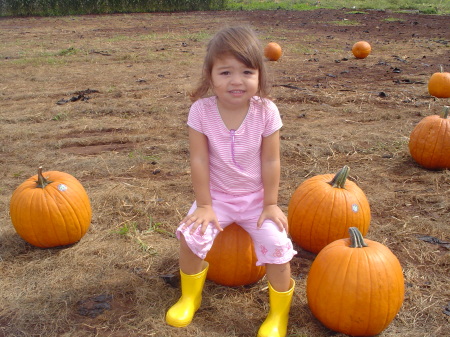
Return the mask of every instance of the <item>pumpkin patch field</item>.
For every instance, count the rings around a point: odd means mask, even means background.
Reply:
[[[450,171],[447,158],[433,157],[433,169],[423,167],[412,158],[409,146],[448,152],[450,130],[443,112],[450,99],[430,95],[427,84],[432,74],[450,70],[450,17],[410,12],[338,10],[319,9],[311,11],[236,11],[11,18],[0,18],[0,285],[0,337],[29,337],[140,336],[254,337],[268,312],[267,280],[265,276],[251,284],[233,287],[206,280],[201,307],[190,325],[181,329],[165,325],[165,313],[180,295],[178,272],[178,242],[173,232],[193,202],[186,121],[190,103],[188,93],[198,81],[208,39],[222,27],[233,24],[249,24],[257,31],[263,49],[270,41],[279,44],[283,54],[275,61],[266,60],[272,87],[271,95],[282,115],[280,205],[287,215],[291,197],[303,182],[318,175],[333,175],[348,166],[347,182],[358,185],[370,206],[370,224],[365,224],[365,242],[376,242],[390,250],[402,267],[392,271],[397,280],[405,279],[393,294],[404,301],[386,328],[368,308],[379,307],[386,302],[384,296],[358,297],[358,292],[345,290],[345,298],[322,291],[316,283],[325,272],[318,270],[310,281],[315,315],[307,301],[307,278],[316,254],[293,243],[298,252],[290,266],[296,283],[287,336],[318,337],[347,335],[330,330],[318,319],[327,313],[327,327],[352,320],[347,316],[339,318],[339,302],[366,304],[367,320],[383,327],[379,337],[423,337],[450,336]],[[63,214],[84,213],[90,224],[79,230],[74,244],[44,248],[28,243],[16,231],[11,219],[17,220],[25,233],[36,224],[43,225],[38,209],[49,214],[58,207],[45,201],[35,202],[31,191],[23,190],[10,209],[11,196],[19,186],[37,173],[40,166],[46,180],[46,172],[57,171],[70,175],[82,185],[84,212],[72,200],[57,205]],[[311,207],[321,202],[325,192],[315,199],[309,195],[295,204],[299,210],[304,199],[311,205],[292,217],[298,221],[325,216],[323,207]],[[332,270],[338,280],[357,266],[345,263],[326,248],[327,265],[343,265]],[[432,115],[441,129],[429,126],[423,138],[418,131],[410,145],[410,135],[421,120]],[[359,41],[367,41],[372,49],[366,58],[357,58],[352,53],[352,46]],[[32,233],[37,242],[49,242],[49,232],[41,227]],[[61,241],[62,228],[48,246]],[[307,227],[307,231],[322,235],[322,229]],[[57,187],[63,196],[69,183]],[[340,203],[338,196],[326,205]],[[347,226],[335,220],[335,226]],[[352,212],[360,211],[353,203]]]

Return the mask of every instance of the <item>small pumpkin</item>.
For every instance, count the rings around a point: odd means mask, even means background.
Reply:
[[[448,117],[449,111],[449,107],[445,105],[442,115],[433,115],[425,117],[418,123],[410,134],[409,147],[410,153],[413,159],[420,165],[425,168],[433,170],[442,169],[450,169],[450,120]]]
[[[450,73],[443,71],[442,65],[440,68],[440,72],[433,73],[429,80],[428,85],[428,90],[429,94],[435,97],[440,98],[450,98]]]
[[[404,298],[404,280],[401,264],[389,248],[378,242],[365,239],[356,227],[349,228],[350,238],[336,240],[325,247],[316,257],[312,264],[307,278],[306,289],[308,306],[315,317],[324,325],[331,330],[354,336],[373,336],[378,334],[388,327],[401,308]]]
[[[344,166],[336,175],[326,174],[315,176],[304,181],[296,190],[291,197],[288,207],[288,215],[289,231],[293,240],[303,249],[317,254],[325,246],[335,240],[348,237],[348,227],[357,227],[365,235],[369,229],[371,217],[369,203],[364,193],[357,184],[347,179],[349,172],[349,166]]]
[[[264,55],[268,60],[273,61],[277,61],[282,55],[282,50],[279,44],[275,42],[269,42],[264,49]]]
[[[57,171],[42,172],[42,167],[38,168],[38,173],[25,181],[13,192],[10,202],[10,216],[16,232],[27,242],[38,247],[45,248],[68,245],[79,241],[86,233],[90,225],[92,213],[89,198],[85,190],[79,181],[70,174]]]
[[[358,41],[353,45],[352,50],[353,55],[357,58],[360,59],[366,58],[371,52],[371,46],[368,42],[364,41]]]
[[[225,228],[216,238],[211,249],[206,256],[205,261],[209,262],[209,267],[207,279],[224,286],[239,286],[253,284],[260,280],[265,274],[265,266],[256,266],[257,259],[253,242],[250,236],[242,227],[234,223]]]

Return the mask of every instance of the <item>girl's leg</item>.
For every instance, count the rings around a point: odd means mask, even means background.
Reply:
[[[202,297],[202,292],[206,277],[209,265],[203,260],[207,253],[211,247],[215,237],[219,234],[219,230],[211,225],[207,228],[206,232],[201,236],[198,231],[191,234],[189,228],[182,229],[183,225],[179,225],[176,233],[180,243],[179,263],[181,280],[181,298],[166,312],[166,321],[169,325],[177,327],[184,327],[191,323],[195,313],[201,305]],[[196,207],[195,202],[190,211],[191,213]],[[216,211],[216,215],[220,216],[220,212]]]
[[[180,236],[180,245],[179,264],[180,270],[184,273],[189,275],[196,274],[202,271],[203,267],[203,259],[194,254],[190,248],[187,244],[185,238],[182,233]]]
[[[284,337],[286,336],[291,303],[295,286],[295,281],[291,278],[290,261],[295,254],[292,244],[285,231],[281,232],[278,229],[271,221],[266,221],[260,229],[255,229],[255,226],[247,226],[246,229],[252,237],[255,244],[255,248],[258,258],[258,262],[266,265],[266,274],[269,282],[269,297],[270,309],[267,317],[261,326],[258,332],[258,337]]]
[[[274,289],[279,292],[284,292],[289,290],[291,286],[291,275],[290,262],[282,264],[266,264],[266,274],[269,282]]]
[[[176,327],[184,327],[190,324],[193,318],[195,313],[201,305],[202,297],[202,292],[208,269],[208,263],[194,254],[187,244],[184,235],[180,234],[180,254],[179,261],[180,265],[181,287],[181,298],[166,312],[166,322],[170,325]]]
[[[175,233],[180,242],[180,246],[179,263],[181,279],[181,296],[177,303],[172,306],[166,314],[166,322],[170,325],[177,327],[183,327],[189,324],[192,320],[195,313],[201,305],[202,295],[203,288],[209,266],[207,262],[203,260],[207,253],[210,249],[215,238],[219,234],[219,230],[212,225],[208,226],[206,232],[201,236],[198,231],[190,234],[190,228],[183,229],[183,225],[180,225]],[[228,214],[234,214],[227,207],[228,196],[223,197],[224,201],[213,196],[213,200],[214,210],[223,228],[232,223],[232,219],[229,219]],[[191,214],[197,207],[195,201],[188,213]]]
[[[286,336],[289,317],[289,313],[295,285],[294,281],[290,276],[290,262],[278,265],[274,264],[266,264],[266,271],[269,281],[269,296],[270,310],[267,317],[259,329],[257,337],[284,337]]]

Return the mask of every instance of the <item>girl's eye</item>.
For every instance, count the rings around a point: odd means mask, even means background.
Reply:
[[[254,72],[250,70],[246,70],[245,72],[244,70],[244,74],[249,75],[253,74]]]
[[[228,71],[224,71],[219,74],[221,75],[225,75],[225,76],[230,74],[230,72]]]

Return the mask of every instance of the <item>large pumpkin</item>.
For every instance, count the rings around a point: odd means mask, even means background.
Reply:
[[[308,305],[312,313],[323,325],[332,330],[353,336],[373,336],[378,334],[386,328],[394,318],[400,309],[404,299],[404,279],[401,265],[396,257],[389,248],[378,242],[364,239],[357,228],[353,227],[350,230],[350,238],[337,240],[325,247],[316,257],[312,264],[308,274],[306,288]]]
[[[365,235],[369,229],[371,217],[369,203],[363,191],[353,182],[348,180],[349,166],[344,166],[335,176],[328,174],[319,175],[308,179],[301,184],[292,195],[288,207],[288,215],[289,231],[293,240],[303,249],[317,254],[325,246],[335,240],[348,237],[348,227],[357,227]]]
[[[429,94],[435,97],[440,98],[450,98],[450,73],[443,71],[442,65],[440,72],[433,73],[429,80],[428,85],[428,90]]]
[[[425,168],[430,169],[450,169],[450,120],[448,117],[449,107],[445,106],[442,115],[433,115],[423,118],[415,127],[410,135],[409,146],[410,153],[413,159],[419,164]]]
[[[13,226],[19,235],[26,241],[35,246],[45,248],[68,245],[77,242],[84,236],[90,225],[92,213],[89,199],[85,190],[79,181],[69,174],[57,171],[42,172],[42,167],[40,167],[37,175],[33,176],[22,183],[14,192],[10,201],[10,214]]]
[[[256,266],[257,260],[253,242],[249,234],[241,227],[234,223],[225,228],[216,238],[211,249],[208,253],[205,259],[209,264],[207,279],[226,286],[241,286],[255,283],[261,279],[265,274],[265,266]]]

